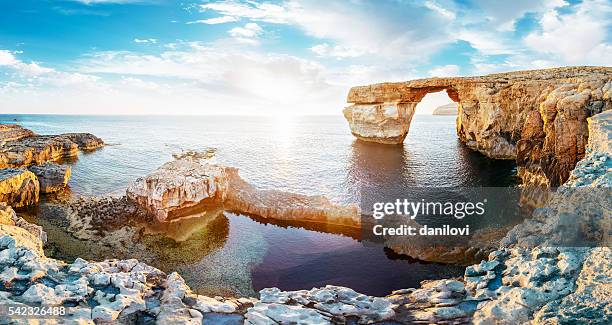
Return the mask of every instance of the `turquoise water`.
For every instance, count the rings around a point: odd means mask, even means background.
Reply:
[[[464,147],[455,135],[454,117],[416,115],[404,145],[388,146],[365,144],[353,138],[344,119],[339,116],[300,117],[285,119],[261,117],[90,116],[1,115],[1,123],[18,123],[40,134],[53,134],[65,132],[90,132],[102,138],[109,145],[92,153],[81,153],[72,164],[72,177],[69,183],[73,195],[121,194],[131,180],[150,172],[171,159],[173,153],[210,147],[217,148],[217,162],[239,168],[242,177],[258,187],[310,194],[323,194],[338,202],[358,202],[372,191],[379,193],[400,193],[404,187],[470,187],[513,186],[515,170],[512,162],[491,160]],[[358,241],[351,237],[288,225],[275,225],[225,212],[215,227],[215,245],[208,247],[202,255],[185,263],[164,263],[161,255],[151,263],[167,272],[179,271],[191,286],[205,293],[216,292],[243,294],[251,294],[264,287],[277,286],[283,289],[304,289],[327,284],[345,285],[369,294],[384,295],[395,289],[417,286],[420,280],[462,275],[463,267],[420,262],[395,256],[379,244]],[[182,242],[172,242],[173,248],[180,251],[181,247],[198,247],[198,238]],[[60,249],[53,251],[53,257],[73,259],[75,252]],[[63,236],[60,232],[53,240],[62,242]]]

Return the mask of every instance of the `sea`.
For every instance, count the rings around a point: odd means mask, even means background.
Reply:
[[[54,115],[0,115],[0,123],[17,123],[40,134],[56,134],[70,132],[89,132],[101,137],[107,145],[99,150],[79,154],[77,158],[66,162],[72,166],[72,176],[69,182],[70,196],[122,195],[130,182],[149,173],[171,159],[173,154],[188,150],[216,149],[215,163],[239,168],[241,177],[257,187],[314,195],[324,195],[338,203],[361,203],[365,196],[387,193],[399,195],[408,188],[475,188],[484,187],[514,188],[517,184],[515,163],[511,161],[492,160],[464,146],[457,138],[454,116],[415,115],[408,135],[403,145],[384,145],[361,142],[352,136],[347,123],[342,116],[265,117],[261,116],[96,116]],[[154,257],[150,263],[166,272],[179,272],[190,286],[202,294],[254,295],[262,288],[277,287],[283,290],[297,290],[328,285],[346,286],[370,295],[383,296],[396,289],[416,287],[424,280],[463,276],[464,266],[426,262],[397,254],[382,244],[317,228],[275,223],[225,211],[213,222],[184,226],[190,229],[173,229],[173,234],[152,237],[147,241]],[[96,243],[78,241],[60,227],[49,230],[49,256],[70,261],[78,256],[92,259],[113,257],[96,255]],[[45,217],[41,211],[33,220],[45,225]]]

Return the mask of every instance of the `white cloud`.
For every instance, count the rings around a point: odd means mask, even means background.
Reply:
[[[6,50],[0,50],[0,67],[6,71],[8,79],[0,89],[3,94],[17,91],[21,92],[25,90],[34,90],[43,88],[50,89],[55,89],[57,93],[62,93],[66,87],[73,87],[86,88],[95,86],[99,78],[96,76],[79,73],[59,71],[43,66],[36,62],[27,63],[20,60],[15,56],[13,52]],[[47,105],[42,106],[47,108]]]
[[[256,37],[261,34],[263,30],[258,24],[254,23],[248,23],[242,27],[237,27],[230,30],[229,33],[232,37],[239,37],[252,38]]]
[[[202,10],[215,12],[221,15],[229,16],[270,23],[294,25],[304,31],[307,35],[321,39],[328,43],[334,42],[327,50],[320,46],[311,49],[321,56],[323,52],[333,56],[353,56],[357,53],[396,60],[410,58],[422,59],[448,42],[452,37],[448,29],[448,21],[452,13],[433,2],[429,2],[429,8],[418,4],[399,2],[337,1],[321,0],[289,0],[276,4],[265,2],[228,0],[200,5]]]
[[[144,39],[135,38],[133,41],[136,43],[149,43],[153,44],[157,43],[157,39],[152,38]]]
[[[550,55],[556,60],[564,64],[601,65],[609,65],[612,61],[612,46],[608,42],[611,36],[612,18],[612,3],[605,0],[586,0],[577,5],[574,12],[562,15],[557,9],[551,9],[542,16],[540,20],[541,29],[526,36],[524,42],[528,47],[537,52]]]
[[[545,11],[550,9],[567,5],[567,3],[563,0],[545,0],[541,1],[525,0],[502,1],[480,0],[475,0],[473,3],[483,11],[476,14],[483,15],[489,26],[493,27],[493,29],[503,31],[514,30],[516,20],[522,17],[529,12],[536,13]]]
[[[120,80],[122,85],[138,89],[147,90],[159,90],[161,86],[157,83],[149,81],[146,81],[142,79],[133,77],[124,77]]]
[[[19,62],[16,58],[11,51],[5,50],[0,50],[0,66],[12,66],[18,63]]]
[[[319,57],[325,57],[329,56],[341,59],[344,58],[349,58],[358,57],[364,55],[363,51],[359,49],[338,45],[333,46],[327,43],[323,43],[321,44],[317,44],[309,49]]]
[[[207,19],[187,22],[187,24],[220,24],[239,21],[236,17],[230,16],[222,16],[218,17],[212,18]]]
[[[292,15],[286,7],[265,2],[264,3],[232,1],[221,1],[219,2],[207,3],[200,6],[201,10],[206,11],[216,11],[225,16],[240,17],[272,23],[287,23]]]
[[[456,65],[450,65],[438,66],[428,71],[428,74],[433,77],[447,77],[458,76],[460,71],[460,67]]]
[[[38,63],[34,62],[29,63],[25,63],[20,60],[14,55],[17,52],[12,52],[8,50],[0,50],[0,66],[4,66],[9,68],[13,71],[23,76],[30,77],[37,77],[44,74],[55,72],[55,70],[49,68],[41,67]]]
[[[440,5],[433,1],[426,1],[424,5],[429,9],[434,11],[446,18],[452,20],[454,20],[456,17],[455,13],[441,6]]]
[[[188,105],[190,110],[197,108],[198,113],[210,113],[222,107],[226,110],[235,110],[245,113],[257,114],[275,111],[311,113],[323,113],[338,112],[344,104],[346,88],[337,86],[327,81],[327,69],[315,62],[288,55],[269,53],[262,53],[242,47],[235,47],[219,44],[182,43],[176,44],[169,50],[157,55],[148,55],[129,52],[102,52],[89,55],[78,63],[82,74],[113,74],[122,77],[122,85],[130,85],[130,89],[139,93],[147,90],[166,89],[175,96],[193,98],[193,102]],[[159,82],[172,82],[171,86],[163,87]],[[156,93],[147,96],[163,96]],[[168,101],[160,98],[159,103]]]
[[[258,37],[263,33],[263,29],[256,23],[248,23],[241,27],[235,27],[228,31],[231,37],[237,42],[251,45],[255,45],[259,44]]]
[[[474,29],[466,29],[458,32],[457,34],[457,38],[468,42],[473,48],[477,50],[483,55],[515,54],[518,50],[515,42],[500,34],[489,31]]]

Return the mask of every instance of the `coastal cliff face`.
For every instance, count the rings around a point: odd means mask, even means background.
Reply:
[[[544,70],[522,71],[474,77],[430,78],[398,83],[384,83],[351,88],[347,100],[352,105],[344,108],[344,114],[354,135],[362,140],[389,144],[402,143],[408,132],[414,109],[426,94],[445,90],[451,99],[458,104],[457,133],[461,141],[471,148],[495,159],[516,159],[520,176],[526,180],[543,183],[547,186],[558,186],[566,180],[577,161],[584,157],[588,136],[587,117],[612,108],[612,67],[568,67]]]
[[[6,203],[16,207],[21,207],[38,203],[40,186],[37,177],[32,172],[22,169],[14,168],[0,169],[0,202]]]

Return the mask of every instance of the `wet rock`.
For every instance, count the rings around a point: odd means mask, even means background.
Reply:
[[[0,169],[0,202],[3,202],[14,207],[21,207],[37,203],[39,199],[39,195],[40,187],[39,182],[36,177],[32,172],[23,169],[15,168],[6,168],[4,169]]]
[[[40,184],[40,191],[43,193],[50,193],[57,192],[63,190],[66,186],[70,178],[71,174],[71,168],[70,166],[55,164],[57,163],[48,163],[38,166],[31,166],[27,169],[36,175]]]

